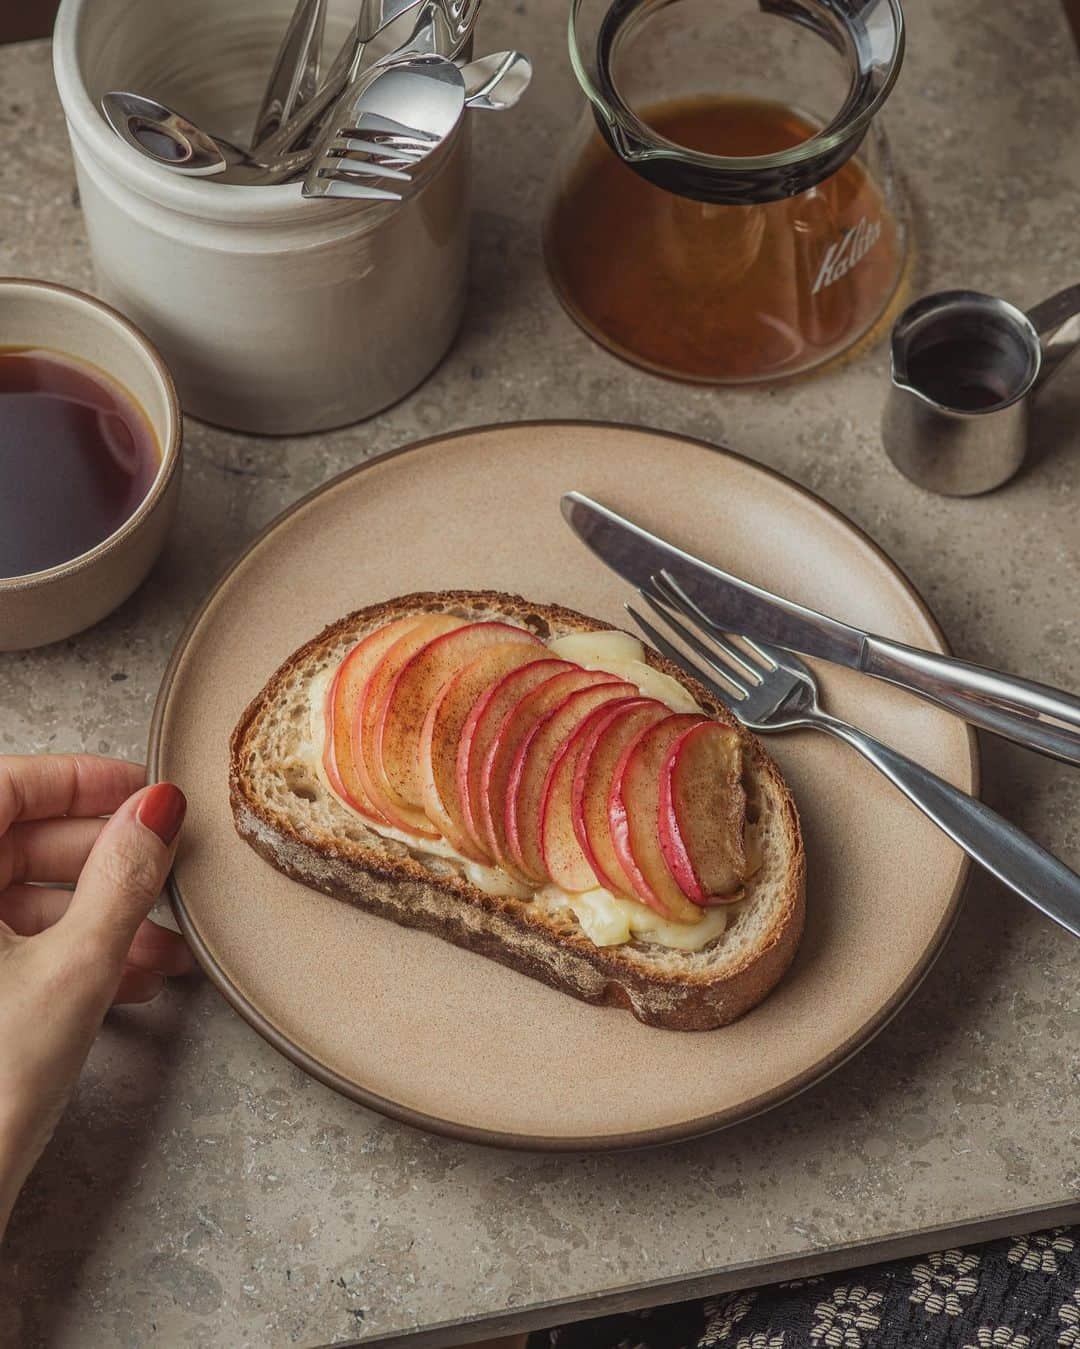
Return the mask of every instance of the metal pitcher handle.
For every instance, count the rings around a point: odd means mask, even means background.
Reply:
[[[1042,349],[1042,360],[1038,383],[1040,387],[1056,374],[1080,345],[1080,282],[1060,291],[1029,310],[1027,316],[1039,336]]]

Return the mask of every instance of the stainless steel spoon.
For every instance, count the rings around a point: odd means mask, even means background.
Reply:
[[[310,161],[311,151],[296,151],[272,160],[248,152],[224,138],[205,132],[186,117],[156,100],[132,92],[111,91],[102,96],[101,108],[111,127],[122,140],[152,162],[181,175],[200,177],[218,177],[227,175],[227,181],[238,183],[265,181],[268,173],[281,174],[284,178],[304,170]]]
[[[529,58],[519,51],[502,51],[479,58],[461,67],[461,72],[465,90],[465,106],[470,109],[502,111],[514,107],[529,87],[532,75],[532,64]]]

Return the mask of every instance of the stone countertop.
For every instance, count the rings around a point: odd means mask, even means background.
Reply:
[[[1064,933],[982,875],[974,875],[956,933],[920,992],[869,1049],[788,1106],[717,1136],[657,1151],[580,1157],[505,1154],[428,1137],[356,1108],[304,1076],[249,1030],[204,980],[174,987],[150,1008],[112,1016],[57,1137],[19,1203],[0,1269],[0,1343],[6,1346],[306,1346],[427,1331],[416,1343],[451,1344],[471,1336],[449,1325],[473,1317],[487,1330],[546,1324],[620,1301],[646,1302],[759,1282],[1033,1226],[1080,1212],[1078,948]],[[546,169],[578,107],[563,52],[563,4],[525,0],[488,9],[480,29],[485,47],[522,46],[536,57],[537,84],[513,120],[480,119],[471,306],[455,350],[420,391],[370,423],[314,438],[254,440],[188,422],[183,508],[164,557],[143,590],[97,629],[48,650],[0,657],[0,748],[142,755],[158,680],[181,626],[222,567],[286,504],[350,465],[394,446],[462,426],[506,419],[582,416],[641,423],[724,442],[810,486],[868,530],[920,587],[959,654],[1069,687],[1080,683],[1080,432],[1080,370],[1062,376],[1039,403],[1032,461],[1009,487],[981,500],[928,497],[899,477],[882,456],[876,430],[888,361],[882,345],[811,381],[736,393],[675,385],[626,367],[590,343],[564,315],[545,284],[536,238]],[[908,0],[910,55],[888,112],[893,148],[913,199],[919,249],[917,287],[967,285],[1033,304],[1077,275],[1075,206],[1080,190],[1080,83],[1064,17],[1053,0],[987,6],[979,0]],[[46,43],[0,50],[0,271],[91,286],[89,262]],[[985,798],[1077,868],[1080,864],[1080,775],[990,740],[984,742]]]

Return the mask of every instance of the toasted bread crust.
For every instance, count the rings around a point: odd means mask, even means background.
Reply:
[[[242,837],[277,870],[313,888],[403,925],[423,929],[590,1003],[628,1008],[645,1024],[679,1030],[711,1029],[727,1024],[764,999],[793,960],[804,924],[805,861],[795,804],[777,768],[761,746],[705,688],[660,655],[647,648],[648,663],[679,681],[709,715],[737,728],[752,778],[775,805],[786,847],[782,899],[768,929],[740,961],[717,974],[687,961],[685,969],[652,970],[626,957],[625,947],[597,947],[572,923],[559,931],[530,911],[529,902],[485,893],[459,874],[438,874],[418,859],[323,833],[317,838],[304,838],[291,821],[267,805],[247,769],[248,745],[262,715],[289,682],[323,653],[405,615],[449,610],[464,616],[502,614],[544,638],[572,631],[600,631],[610,626],[560,606],[535,604],[516,596],[486,590],[413,593],[345,616],[293,653],[247,707],[231,737],[229,787],[235,826]]]

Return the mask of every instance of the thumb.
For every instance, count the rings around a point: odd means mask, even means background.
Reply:
[[[157,783],[132,795],[106,823],[85,863],[62,925],[92,937],[98,952],[115,973],[119,974],[136,932],[161,891],[173,861],[176,839],[186,812],[186,798],[173,783]]]

